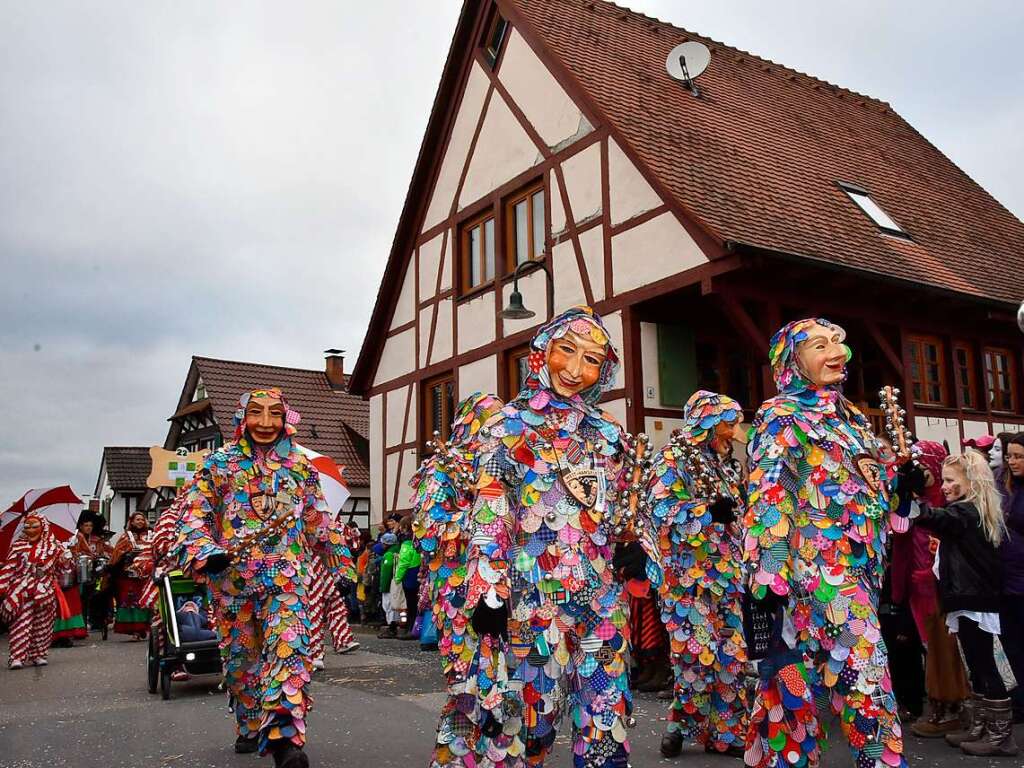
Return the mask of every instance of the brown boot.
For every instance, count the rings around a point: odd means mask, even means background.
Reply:
[[[967,755],[988,757],[999,756],[1017,756],[1020,750],[1014,739],[1012,728],[1012,704],[1009,698],[996,700],[990,699],[983,699],[981,710],[984,723],[984,731],[978,740],[961,743],[961,750]]]
[[[945,740],[950,746],[959,747],[962,743],[979,739],[983,731],[984,724],[978,710],[983,697],[973,694],[962,703],[960,714],[960,729],[945,735]]]
[[[929,700],[930,711],[923,715],[911,725],[911,731],[917,736],[923,738],[939,738],[958,729],[960,725],[960,719],[945,702],[934,700]]]

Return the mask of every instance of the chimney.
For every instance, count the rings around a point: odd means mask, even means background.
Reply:
[[[331,348],[324,351],[325,357],[325,374],[332,390],[339,391],[343,391],[346,389],[344,373],[344,350],[336,349]]]

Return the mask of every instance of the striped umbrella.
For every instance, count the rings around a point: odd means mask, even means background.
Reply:
[[[331,458],[300,445],[299,450],[309,457],[314,467],[318,470],[321,489],[332,514],[336,517],[351,494],[343,477],[344,466],[338,464]]]
[[[0,557],[5,557],[11,544],[22,530],[24,519],[30,512],[46,518],[50,521],[52,531],[58,540],[67,541],[75,534],[77,521],[82,509],[82,501],[68,485],[50,488],[32,489],[27,492],[0,515]]]

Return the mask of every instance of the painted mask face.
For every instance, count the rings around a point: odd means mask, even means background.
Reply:
[[[41,535],[42,531],[42,523],[37,517],[27,517],[23,525],[23,530],[27,539],[31,542],[37,541]]]
[[[284,427],[286,413],[286,409],[281,399],[266,397],[251,397],[245,407],[245,426],[254,443],[260,445],[271,445],[276,442]]]
[[[590,338],[586,338],[570,330],[565,335],[550,342],[547,352],[547,365],[553,388],[558,395],[569,398],[593,386],[600,379],[601,367],[607,355],[607,345],[599,343]]]
[[[1001,441],[996,439],[989,450],[988,457],[988,462],[991,469],[996,470],[1002,466],[1004,456]]]
[[[959,467],[950,465],[944,465],[942,469],[942,483],[941,490],[947,502],[953,502],[965,497],[966,479],[963,472]]]
[[[711,447],[719,456],[724,457],[728,456],[732,452],[733,442],[735,438],[736,426],[737,425],[722,421],[716,426],[714,435],[711,441]]]
[[[845,332],[838,328],[828,328],[816,323],[807,330],[807,339],[801,343],[797,349],[797,358],[800,369],[809,381],[819,387],[833,386],[841,383],[846,377],[846,363],[849,358],[849,348],[844,344]]]
[[[1024,477],[1024,446],[1016,443],[1010,443],[1007,448],[1006,457],[1006,461],[1013,476],[1018,477]]]

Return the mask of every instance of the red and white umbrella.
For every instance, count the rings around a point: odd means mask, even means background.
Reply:
[[[313,465],[318,470],[321,489],[327,503],[333,515],[337,516],[351,494],[343,477],[344,466],[338,464],[331,458],[300,445],[298,449],[310,458]]]
[[[44,517],[50,521],[52,531],[58,540],[67,541],[74,535],[78,518],[81,512],[83,502],[68,485],[53,488],[33,489],[29,491],[0,515],[0,557],[5,557],[11,544],[20,533],[26,516],[31,513]]]

